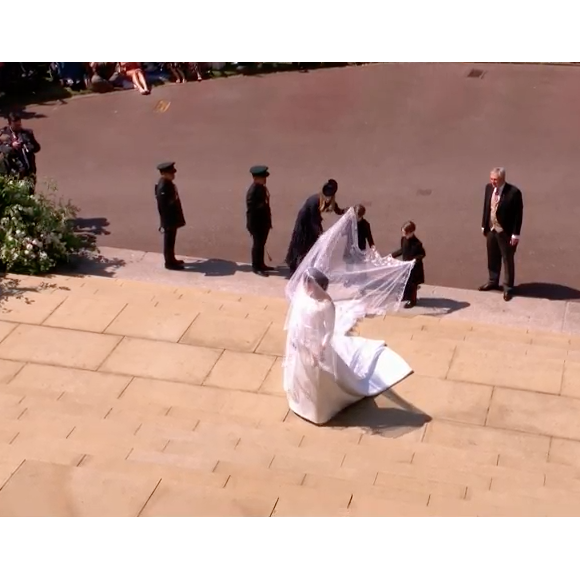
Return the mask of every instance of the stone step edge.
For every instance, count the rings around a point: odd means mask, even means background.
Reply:
[[[561,512],[569,506],[562,500],[541,500],[513,495],[506,496],[480,493],[476,500],[454,498],[450,495],[433,492],[417,492],[415,497],[405,497],[402,489],[377,487],[376,494],[354,489],[351,493],[334,491],[325,494],[319,488],[302,485],[270,482],[271,490],[258,485],[256,490],[252,489],[253,480],[239,475],[234,476],[234,481],[239,481],[241,486],[228,486],[229,477],[224,485],[219,485],[224,478],[218,478],[215,483],[204,482],[194,485],[178,478],[166,477],[157,473],[148,478],[155,490],[162,483],[170,489],[188,489],[191,496],[201,498],[209,496],[221,500],[265,500],[273,505],[273,516],[278,500],[291,503],[285,511],[293,510],[292,504],[297,501],[295,509],[299,512],[305,508],[309,511],[308,504],[320,497],[320,511],[333,511],[337,514],[347,516],[360,511],[357,505],[361,500],[372,513],[373,504],[380,508],[391,507],[396,514],[402,510],[421,510],[426,512],[420,515],[429,515],[433,508],[428,506],[434,498],[440,507],[461,510],[490,510],[497,512],[505,507],[504,503],[512,498],[517,501],[520,512],[529,503],[531,508],[536,502],[549,513],[552,508]],[[105,480],[114,480],[126,482],[130,488],[132,482],[137,481],[143,476],[95,467],[71,466],[61,466],[70,469],[70,473],[94,474],[96,480],[100,476]],[[15,485],[9,482],[22,467],[26,461],[39,465],[62,465],[50,461],[30,459],[23,462],[6,481],[1,488],[11,488]],[[353,510],[348,509],[353,502]],[[304,500],[307,505],[301,505]],[[391,492],[393,497],[389,498]]]
[[[227,302],[232,302],[233,295],[240,298],[234,302],[246,303],[244,297],[248,301],[261,297],[268,301],[286,303],[285,297],[262,296],[247,292],[230,292],[212,288],[208,286],[200,287],[183,286],[165,283],[87,274],[59,274],[54,273],[44,276],[21,275],[11,274],[5,275],[0,278],[0,286],[2,280],[33,280],[37,282],[36,286],[22,287],[22,291],[31,290],[44,284],[51,285],[63,284],[72,279],[85,280],[89,283],[93,280],[98,280],[98,285],[104,284],[118,287],[121,292],[126,289],[123,285],[142,286],[150,290],[154,287],[165,289],[173,289],[176,294],[176,300],[180,298],[177,294],[178,289],[183,290],[183,296],[190,294],[187,299],[194,299],[205,295],[223,299]],[[423,314],[414,315],[403,311],[399,311],[374,318],[370,317],[363,320],[368,323],[374,321],[382,322],[390,317],[395,317],[402,320],[417,321],[424,321],[424,325],[431,325],[435,326],[440,322],[447,324],[465,327],[480,328],[491,330],[509,328],[519,333],[555,337],[578,338],[578,334],[561,331],[546,331],[507,325],[465,320],[448,319],[444,316],[427,316]],[[97,287],[95,293],[89,297],[96,300],[111,298],[105,295],[99,295]],[[526,300],[544,302],[546,299],[526,298]],[[478,291],[463,290],[479,295]],[[415,322],[410,322],[410,327],[417,326]],[[70,290],[71,294],[76,290],[73,286]],[[16,286],[14,291],[19,292]],[[2,292],[0,287],[0,297]]]
[[[364,446],[360,446],[361,457],[356,456],[357,467],[346,467],[344,473],[345,477],[341,479],[342,467],[328,464],[328,469],[317,469],[313,472],[297,467],[294,472],[319,477],[327,478],[355,486],[358,482],[345,474],[359,471],[362,477],[372,472],[382,476],[382,481],[388,481],[389,477],[407,478],[417,481],[473,487],[466,483],[458,483],[458,479],[476,476],[481,479],[508,481],[543,479],[547,476],[554,480],[554,485],[525,485],[518,495],[526,496],[553,491],[568,492],[572,498],[577,496],[580,504],[580,474],[578,469],[561,464],[547,463],[543,464],[530,460],[534,470],[527,469],[525,463],[517,467],[506,467],[488,462],[467,462],[457,467],[440,467],[428,462],[415,463],[408,461],[406,455],[411,459],[411,452],[420,452],[424,458],[431,452],[461,456],[465,456],[466,450],[449,445],[424,442],[405,445],[409,449],[386,445],[382,464],[374,464],[371,458],[378,450]],[[211,462],[214,469],[218,462],[232,462],[239,466],[246,465],[245,457],[253,457],[257,453],[285,460],[304,462],[304,466],[313,465],[320,456],[322,446],[307,448],[280,445],[268,450],[248,439],[244,445],[242,437],[242,447],[234,449],[231,441],[216,449],[215,458],[204,457]],[[114,457],[107,454],[122,443],[126,448],[131,442],[127,439],[114,443],[110,441],[102,444],[102,453],[91,451],[84,437],[78,439],[61,437],[50,437],[51,448],[78,454],[97,461],[113,461]],[[169,467],[162,459],[191,457],[188,450],[204,449],[204,441],[210,441],[211,437],[201,435],[197,441],[191,440],[170,439],[168,440],[184,447],[171,453],[135,448],[138,458],[141,453],[147,456],[148,460],[130,459],[136,463],[151,463],[155,465]],[[16,453],[20,451],[24,458],[36,444],[47,440],[29,433],[13,444],[0,445],[0,451],[12,450]],[[350,453],[356,453],[356,444],[350,448],[346,442],[343,446],[334,446],[336,457],[344,454],[338,450],[342,447]],[[207,473],[207,468],[181,468],[188,471]],[[279,473],[292,473],[286,469],[272,469],[272,477]],[[490,456],[503,454],[481,451]],[[133,444],[142,439],[135,434]],[[578,492],[571,489],[572,484],[577,484]],[[165,441],[166,437],[159,436],[159,441]],[[383,484],[379,487],[398,487]],[[425,477],[418,477],[422,472]],[[441,473],[448,474],[448,479]]]

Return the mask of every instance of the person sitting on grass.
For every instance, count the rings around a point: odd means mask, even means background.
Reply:
[[[119,62],[119,71],[121,75],[129,78],[135,88],[143,95],[150,95],[150,90],[148,86],[140,63],[136,62]]]
[[[117,70],[117,63],[111,62],[91,62],[90,65],[91,74],[90,83],[91,88],[94,92],[103,93],[112,91],[116,88],[122,86],[122,80]]]
[[[87,81],[90,74],[90,70],[87,63],[79,62],[53,62],[51,68],[56,74],[57,79],[63,87],[69,87],[75,91],[85,90],[87,86]]]

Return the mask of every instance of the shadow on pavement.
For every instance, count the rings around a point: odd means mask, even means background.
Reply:
[[[126,265],[126,261],[118,258],[106,258],[99,253],[97,242],[97,237],[111,235],[108,227],[110,224],[107,218],[103,217],[98,217],[94,218],[77,218],[74,222],[74,231],[78,234],[84,237],[84,245],[85,251],[78,255],[73,257],[68,263],[59,267],[57,273],[65,275],[90,275],[108,277],[114,277],[116,270]]]
[[[75,276],[81,277],[86,275],[106,277],[112,278],[116,276],[116,271],[126,265],[125,260],[114,258],[107,258],[95,252],[89,254],[76,256],[70,260],[70,262],[59,267],[55,273],[62,275]]]
[[[0,114],[5,116],[10,112],[16,112],[20,114],[23,119],[40,118],[46,118],[45,114],[27,110],[28,106],[41,106],[46,105],[53,106],[56,101],[61,105],[67,104],[68,100],[76,94],[55,83],[50,83],[44,82],[34,89],[30,90],[25,88],[21,91],[17,91],[11,94],[6,94],[0,97]]]
[[[27,111],[23,109],[21,110],[16,109],[10,112],[18,112],[23,120],[35,119],[42,118],[46,118],[46,115],[33,111]],[[5,110],[4,115],[4,117],[7,117],[7,113]]]
[[[71,290],[69,288],[50,281],[54,279],[52,275],[48,274],[43,276],[43,281],[35,286],[30,286],[18,279],[12,278],[7,278],[4,274],[0,278],[0,311],[4,313],[11,312],[10,308],[6,306],[6,302],[11,298],[19,300],[23,300],[26,304],[30,304],[34,303],[34,294],[56,290]]]
[[[247,264],[241,264],[228,260],[210,258],[206,260],[193,262],[186,262],[185,267],[185,271],[199,273],[209,277],[217,277],[232,276],[239,272],[252,273],[251,265]],[[270,276],[284,276],[285,272],[280,269],[276,269],[270,273]]]
[[[542,282],[532,282],[518,285],[516,288],[516,292],[518,296],[534,298],[540,298],[558,301],[573,301],[580,300],[580,290],[570,287],[558,284]]]
[[[417,306],[435,310],[436,312],[425,314],[429,316],[436,316],[449,314],[469,307],[471,304],[465,301],[458,301],[453,299],[433,297],[421,297],[420,295],[417,301]]]
[[[371,434],[392,438],[396,438],[422,427],[433,419],[430,416],[414,406],[390,389],[376,397],[364,399],[343,411],[325,426],[346,428],[353,427],[359,427]]]
[[[95,218],[77,218],[74,223],[75,231],[82,234],[94,236],[105,235],[110,235],[110,231],[107,228],[110,224],[107,218],[101,217]]]

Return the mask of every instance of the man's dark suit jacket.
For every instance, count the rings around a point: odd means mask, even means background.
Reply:
[[[523,218],[523,199],[521,191],[515,186],[505,182],[496,214],[497,219],[504,232],[511,237],[512,235],[519,236],[521,230]],[[486,235],[490,230],[491,208],[491,199],[494,189],[493,185],[490,182],[485,189],[484,202],[482,220],[482,227]]]

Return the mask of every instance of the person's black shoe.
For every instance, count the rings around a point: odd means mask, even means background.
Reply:
[[[276,268],[264,265],[265,266],[262,266],[261,270],[267,272],[271,272],[276,270]]]
[[[410,309],[416,306],[416,302],[414,301],[408,300],[410,301],[405,302],[404,307],[406,309]]]
[[[479,287],[478,290],[484,292],[486,291],[499,290],[499,286],[495,284],[489,282]]]
[[[253,273],[259,276],[264,277],[268,277],[268,273],[266,271],[257,269],[252,269]]]
[[[175,260],[174,263],[182,265],[183,265],[186,263],[182,260]]]
[[[513,297],[513,293],[510,291],[505,290],[503,294],[503,300],[507,302],[510,301]]]
[[[176,261],[178,262],[165,263],[165,268],[169,270],[183,270],[184,268],[184,263],[182,262]]]

